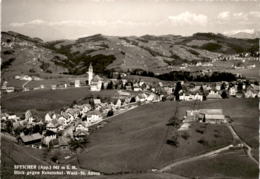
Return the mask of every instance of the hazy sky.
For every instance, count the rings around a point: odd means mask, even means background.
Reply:
[[[260,4],[259,0],[2,0],[2,30],[6,31],[10,30],[19,32],[34,37],[39,37],[45,40],[64,39],[62,38],[71,39],[91,35],[99,33],[107,35],[117,35],[122,36],[151,34],[158,35],[168,34],[185,35],[190,35],[196,32],[208,32],[233,33],[242,31],[247,32],[252,32],[260,29]]]

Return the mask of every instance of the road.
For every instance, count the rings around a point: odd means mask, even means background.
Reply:
[[[182,160],[175,162],[166,166],[159,170],[159,172],[164,172],[171,169],[172,168],[179,165],[186,163],[191,162],[204,158],[206,158],[214,156],[219,153],[222,152],[229,150],[229,149],[234,146],[231,144],[229,145],[224,147],[213,151],[211,151],[207,153],[192,157]]]
[[[23,90],[25,90],[25,85],[26,85],[30,82],[32,82],[28,80],[28,81],[25,82],[22,86]]]
[[[233,136],[233,139],[237,140],[241,144],[245,147],[247,148],[247,152],[246,152],[248,156],[252,161],[258,165],[259,165],[259,164],[258,160],[253,157],[252,152],[252,147],[251,147],[244,141],[240,138],[232,126],[232,124],[231,126],[228,122],[227,127],[228,127],[230,131]]]

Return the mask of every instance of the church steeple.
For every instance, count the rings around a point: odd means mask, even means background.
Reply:
[[[92,72],[93,74],[93,67],[91,62],[89,66],[88,72]]]
[[[93,81],[93,67],[91,63],[90,63],[88,71],[88,83],[90,86],[92,79]]]

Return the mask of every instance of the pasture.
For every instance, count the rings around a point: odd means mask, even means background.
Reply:
[[[110,97],[115,96],[117,92],[114,90],[105,90],[98,92],[92,92],[90,91],[86,88],[72,88],[68,89],[46,90],[38,90],[26,92],[7,94],[3,95],[1,100],[2,110],[5,110],[9,112],[24,112],[29,109],[35,109],[39,111],[43,111],[45,112],[47,111],[58,110],[62,108],[70,105],[75,101],[91,96],[98,97],[98,96],[103,97]]]
[[[177,107],[179,112],[175,115],[179,118],[183,117],[187,109],[193,109],[192,105],[186,102],[177,103],[175,102],[160,103],[144,105],[131,111],[115,117],[103,128],[90,136],[90,143],[86,150],[79,154],[79,164],[82,168],[86,168],[108,173],[127,171],[146,171],[153,168],[160,168],[173,162],[192,156],[204,153],[227,145],[232,143],[232,137],[225,125],[216,125],[194,124],[188,132],[189,137],[186,140],[178,131],[178,147],[166,144],[166,140],[176,133],[172,127],[167,127],[168,120],[174,115]],[[205,101],[196,105],[196,108],[223,108],[224,114],[232,116],[241,113],[251,116],[246,110],[240,111],[236,111],[240,108],[247,108],[246,102],[253,105],[255,99],[250,100],[242,99],[226,99],[228,100]],[[203,135],[197,129],[203,129]],[[206,142],[202,143],[197,142],[201,139]]]

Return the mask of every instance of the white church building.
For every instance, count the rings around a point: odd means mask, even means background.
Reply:
[[[92,64],[90,64],[89,68],[87,74],[88,72],[88,85],[90,86],[90,90],[93,91],[100,91],[102,86],[103,81],[101,77],[97,75],[94,75],[93,68]]]

